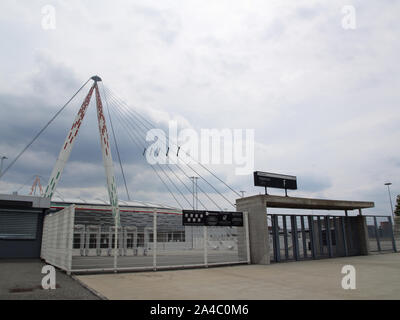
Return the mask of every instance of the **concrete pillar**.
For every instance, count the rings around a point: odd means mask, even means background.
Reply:
[[[239,261],[247,261],[248,259],[247,251],[248,249],[246,233],[246,229],[245,223],[249,220],[246,220],[244,216],[243,218],[243,227],[239,227],[237,230],[238,257]],[[242,211],[245,216],[246,211]]]
[[[263,195],[246,198],[237,199],[236,202],[237,211],[248,211],[249,229],[250,255],[251,264],[270,264],[270,248],[272,249],[272,245],[270,246],[269,239],[269,234],[267,221],[266,204],[264,196]]]

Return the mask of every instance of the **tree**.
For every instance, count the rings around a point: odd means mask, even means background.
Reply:
[[[400,195],[397,195],[396,201],[396,205],[395,210],[394,212],[396,216],[400,216]]]

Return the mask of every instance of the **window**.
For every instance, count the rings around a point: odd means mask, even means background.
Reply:
[[[95,249],[97,246],[97,234],[91,233],[89,235],[89,249]]]
[[[157,232],[157,242],[167,242],[167,233],[165,232]]]
[[[182,231],[176,231],[178,232],[174,232],[174,241],[180,242],[184,242],[185,240],[185,233]]]
[[[157,235],[157,242],[184,242],[185,240],[185,232],[183,231],[175,231],[171,232],[158,232]]]
[[[115,248],[115,234],[112,234],[112,248]]]
[[[127,244],[127,249],[131,249],[133,248],[134,234],[132,233],[127,233],[126,244],[127,242],[126,246]]]
[[[76,249],[80,249],[81,237],[81,233],[74,233],[73,244],[73,248]]]
[[[143,233],[139,233],[137,239],[137,246],[139,247],[143,247],[144,245],[144,235]]]
[[[100,248],[105,249],[109,248],[109,234],[101,234],[101,237]]]
[[[118,239],[117,242],[117,248],[121,248],[120,247],[122,236],[121,232],[118,232],[117,239]],[[111,242],[113,250],[115,247],[115,232],[113,229],[112,234],[112,240]]]

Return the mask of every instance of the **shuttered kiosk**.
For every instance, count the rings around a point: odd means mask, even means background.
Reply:
[[[40,258],[43,222],[45,213],[50,207],[50,199],[40,197],[16,195],[10,195],[0,194],[0,259],[9,258]]]

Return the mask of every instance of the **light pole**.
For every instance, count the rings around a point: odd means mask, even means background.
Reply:
[[[9,159],[7,157],[3,156],[0,158],[1,159],[0,168],[0,177],[1,177],[3,166],[3,162],[5,159]]]
[[[388,193],[391,207],[391,211],[393,224],[394,224],[394,214],[392,201],[390,189],[390,185],[392,185],[392,183],[390,182],[388,182],[383,185],[386,185],[388,189]]]

